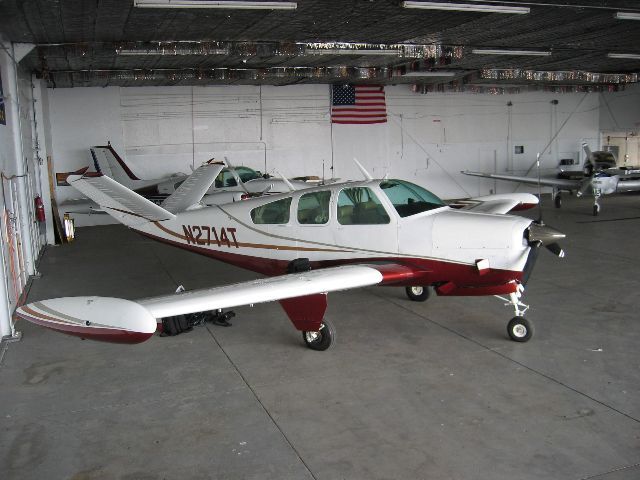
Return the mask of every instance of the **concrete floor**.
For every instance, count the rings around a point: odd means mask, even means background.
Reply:
[[[19,321],[23,340],[9,345],[0,367],[0,477],[4,479],[504,479],[583,479],[616,480],[640,478],[640,275],[640,196],[605,197],[601,217],[592,217],[589,199],[566,198],[563,210],[547,209],[545,221],[567,233],[565,260],[542,253],[523,300],[533,306],[527,315],[536,325],[535,338],[523,345],[507,340],[505,326],[513,312],[494,298],[432,298],[424,305],[407,301],[403,289],[371,288],[330,295],[328,314],[338,329],[337,345],[325,353],[307,350],[278,304],[239,309],[232,328],[208,326],[174,338],[156,338],[137,346],[105,344],[65,336]],[[41,278],[33,282],[28,301],[59,296],[95,294],[136,298],[172,292],[179,283],[189,289],[253,278],[253,274],[145,239],[118,225],[79,229],[76,243],[47,249],[40,263]]]

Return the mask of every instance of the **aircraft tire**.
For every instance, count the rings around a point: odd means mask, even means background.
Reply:
[[[302,334],[303,339],[308,348],[318,351],[323,351],[328,349],[332,345],[336,335],[335,333],[335,329],[332,323],[325,319],[324,318],[319,331],[303,331]]]
[[[556,208],[561,208],[562,202],[561,196],[558,192],[555,197],[554,202]]]
[[[594,205],[593,208],[593,216],[598,216],[600,208],[599,205]]]
[[[427,300],[430,295],[430,291],[428,287],[424,286],[410,286],[405,288],[406,294],[409,299],[413,301],[419,302],[423,302]]]
[[[533,328],[531,323],[525,318],[520,316],[516,316],[511,319],[508,324],[507,329],[509,336],[513,341],[520,342],[527,342],[533,335]]]

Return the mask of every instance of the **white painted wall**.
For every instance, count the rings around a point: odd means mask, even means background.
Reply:
[[[334,165],[334,175],[343,179],[361,177],[352,160],[355,155],[375,176],[389,175],[422,184],[444,198],[455,198],[489,193],[496,185],[499,192],[512,191],[515,185],[462,176],[460,170],[525,171],[535,162],[536,153],[550,144],[542,158],[543,169],[554,169],[559,158],[582,157],[580,144],[585,139],[595,148],[599,147],[599,94],[567,94],[529,93],[506,95],[413,93],[408,86],[392,86],[385,88],[389,123],[378,125],[331,125],[329,112],[330,94],[328,85],[300,85],[286,87],[230,86],[192,87],[88,88],[49,90],[53,158],[56,172],[76,170],[91,163],[89,147],[110,142],[140,178],[155,178],[175,172],[190,172],[190,168],[212,157],[228,157],[236,166],[241,164],[272,173],[277,170],[288,176],[317,175],[331,177],[330,167]],[[76,197],[72,187],[59,187],[58,200]],[[515,145],[524,146],[524,154],[512,154]]]
[[[629,86],[620,92],[606,93],[601,94],[602,100],[600,103],[600,118],[599,127],[601,131],[634,133],[636,136],[640,131],[640,85],[634,84]]]

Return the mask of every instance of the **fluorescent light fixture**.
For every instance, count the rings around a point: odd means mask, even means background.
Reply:
[[[504,55],[527,56],[551,56],[551,51],[520,50],[496,49],[473,49],[472,52],[473,54],[484,55]]]
[[[329,49],[306,49],[304,54],[313,55],[356,55],[354,56],[363,55],[396,55],[396,56],[401,54],[400,50],[390,49],[382,50],[384,49],[339,49],[331,48]]]
[[[634,54],[614,53],[608,53],[607,56],[608,58],[621,59],[640,59],[640,54]]]
[[[615,17],[616,19],[623,20],[640,20],[640,13],[626,12],[616,12]]]
[[[221,0],[220,1],[206,0],[134,0],[134,7],[149,8],[197,8],[206,9],[210,8],[221,9],[257,9],[280,10],[293,10],[297,8],[297,2],[257,1],[227,0],[229,1]]]
[[[503,13],[508,14],[526,14],[530,13],[530,8],[526,7],[505,6],[501,5],[481,4],[458,3],[419,1],[403,1],[401,5],[405,8],[440,10],[445,10],[467,12]]]
[[[405,77],[451,77],[455,76],[459,72],[451,71],[412,71],[400,76]]]
[[[177,56],[196,55],[200,56],[213,55],[228,55],[229,51],[225,49],[205,50],[199,51],[192,49],[175,49],[167,48],[166,50],[158,49],[143,50],[127,49],[116,50],[117,55],[130,56]]]

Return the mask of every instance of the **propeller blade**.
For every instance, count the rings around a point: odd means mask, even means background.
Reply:
[[[576,193],[576,196],[579,197],[583,196],[591,187],[592,189],[592,177],[588,177],[583,180],[579,189]]]
[[[565,253],[558,243],[551,243],[553,244],[545,245],[545,246],[549,251],[560,258],[563,258],[565,255]]]

